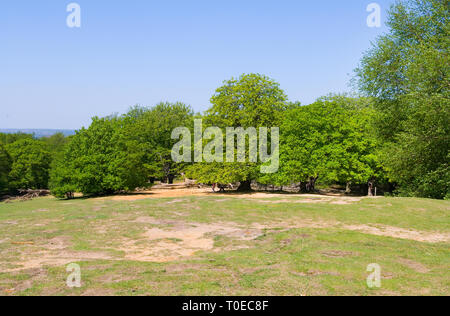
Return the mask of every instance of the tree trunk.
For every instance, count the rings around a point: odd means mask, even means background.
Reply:
[[[319,177],[318,175],[317,177],[313,178],[315,177],[310,177],[309,182],[306,184],[306,188],[307,192],[314,192],[315,190],[315,185]]]
[[[347,182],[346,185],[346,189],[345,193],[348,194],[352,193],[351,192],[351,182]]]
[[[237,190],[239,192],[247,192],[251,191],[251,181],[244,181],[240,183],[240,185]]]
[[[374,189],[374,184],[371,180],[368,184],[368,196],[370,197],[374,196],[374,192],[373,187]]]

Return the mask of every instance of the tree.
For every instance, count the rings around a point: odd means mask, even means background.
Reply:
[[[51,154],[46,150],[46,146],[42,141],[26,138],[17,141],[7,146],[7,150],[12,160],[11,170],[8,177],[10,189],[14,191],[20,189],[48,189],[49,171],[51,160]]]
[[[449,52],[450,32],[448,1],[436,0],[413,0],[408,2],[399,0],[391,9],[388,20],[389,33],[379,38],[372,48],[364,56],[359,67],[356,71],[359,87],[366,95],[375,97],[375,106],[378,112],[377,129],[379,135],[385,144],[383,152],[383,162],[388,170],[390,179],[398,183],[402,192],[409,195],[438,198],[442,198],[449,194],[450,186],[449,178],[450,110],[449,92],[450,84],[448,75],[450,66]]]
[[[88,129],[83,128],[74,135],[67,147],[62,162],[57,163],[50,182],[52,191],[56,196],[61,197],[65,195],[69,197],[74,190],[80,191],[85,195],[92,195],[109,194],[123,190],[132,190],[146,184],[146,171],[143,165],[143,156],[138,143],[128,137],[126,131],[129,123],[124,119],[116,117],[99,118],[95,117]]]
[[[11,158],[4,146],[0,143],[0,194],[4,193],[7,191],[9,187],[8,182],[8,176],[11,170]]]
[[[280,170],[277,174],[264,176],[259,182],[280,185],[287,185],[300,182],[307,183],[311,191],[318,177],[322,183],[330,184],[337,183],[347,184],[348,191],[351,184],[365,184],[370,179],[375,177],[382,178],[381,170],[376,153],[378,144],[370,130],[370,121],[374,112],[368,99],[356,99],[343,96],[330,96],[319,100],[311,105],[298,107],[290,110],[286,113],[281,128],[281,163]]]
[[[193,111],[191,107],[180,102],[174,103],[164,102],[150,108],[138,107],[133,107],[125,117],[129,122],[127,132],[129,137],[139,143],[141,149],[145,155],[144,162],[147,169],[147,175],[149,179],[160,179],[172,183],[175,177],[179,175],[187,164],[181,163],[179,164],[173,161],[171,156],[172,148],[176,141],[171,138],[172,132],[176,127],[186,127],[192,130],[193,122]]]
[[[289,107],[285,93],[280,88],[278,83],[268,77],[258,74],[245,74],[238,78],[225,81],[223,86],[218,88],[211,99],[212,106],[206,112],[203,118],[203,124],[205,128],[209,126],[215,126],[220,128],[225,135],[225,129],[229,127],[236,128],[241,127],[245,129],[250,128],[254,128],[258,131],[259,127],[278,127],[282,117],[283,112]],[[222,162],[209,163],[203,162],[193,166],[190,171],[191,177],[195,177],[198,181],[206,183],[217,183],[224,184],[240,182],[239,190],[250,190],[251,181],[258,178],[260,163],[250,162]],[[247,149],[246,157],[249,157]]]
[[[70,137],[65,137],[63,133],[57,133],[51,136],[42,138],[41,140],[45,143],[46,143],[49,153],[50,152],[55,156],[62,154],[64,150],[66,145],[68,144]]]
[[[74,171],[68,161],[65,160],[63,156],[62,157],[58,157],[52,162],[50,172],[49,187],[51,191],[52,195],[58,198],[74,198],[74,194],[80,191],[78,188],[76,178],[74,175]]]

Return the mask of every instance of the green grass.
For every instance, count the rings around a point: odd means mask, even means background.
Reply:
[[[255,199],[232,195],[228,196],[211,196],[150,199],[131,201],[115,201],[109,198],[61,201],[51,198],[40,198],[29,202],[0,203],[0,295],[270,295],[450,295],[450,251],[448,242],[430,243],[416,240],[374,235],[345,228],[351,225],[364,225],[401,228],[428,234],[450,234],[450,202],[421,199],[395,198],[365,199],[345,205],[332,204],[333,200],[327,200],[320,203],[297,203],[305,197],[285,196]],[[129,241],[135,241],[136,246],[150,248],[160,243],[183,247],[185,241],[179,236],[148,240],[143,237],[151,229],[175,230],[195,224],[225,224],[251,229],[256,224],[264,225],[256,239],[238,238],[232,234],[207,233],[205,237],[214,240],[214,249],[197,251],[191,256],[184,256],[163,262],[145,262],[127,258]],[[71,289],[66,286],[66,262],[58,263],[56,259],[78,256],[82,274],[82,288]],[[382,287],[370,290],[366,284],[367,266],[372,263],[378,263],[382,269]],[[53,263],[40,265],[30,263],[44,256],[52,257]],[[328,223],[321,228],[295,226],[300,223]],[[154,218],[156,222],[138,221],[142,218]]]

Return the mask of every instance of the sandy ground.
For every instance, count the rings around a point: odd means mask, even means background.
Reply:
[[[218,193],[214,193],[211,188],[198,188],[196,187],[188,188],[181,184],[177,184],[173,185],[160,185],[156,186],[149,191],[143,191],[128,195],[119,195],[111,197],[107,197],[97,198],[101,200],[108,199],[116,201],[131,201],[155,198],[170,198],[177,197],[200,196],[229,197],[236,197],[250,199],[261,199],[287,197],[300,197],[303,199],[297,203],[319,203],[328,199],[338,199],[333,204],[347,204],[360,201],[363,197],[357,197],[333,195],[301,194],[275,193],[257,192],[245,193],[227,192],[226,194]],[[293,202],[292,200],[282,199],[284,200],[272,201],[262,201],[269,203],[276,203]]]

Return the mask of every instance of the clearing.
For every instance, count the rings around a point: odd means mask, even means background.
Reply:
[[[25,202],[0,203],[0,295],[270,295],[449,295],[450,275],[450,202],[407,198],[374,198],[289,194],[256,193],[250,194],[213,194],[207,189],[161,189],[129,195],[62,201],[47,197]],[[66,287],[66,265],[77,262],[81,267],[82,287],[73,289]],[[369,290],[366,282],[368,264],[378,263],[382,269],[382,288]]]

